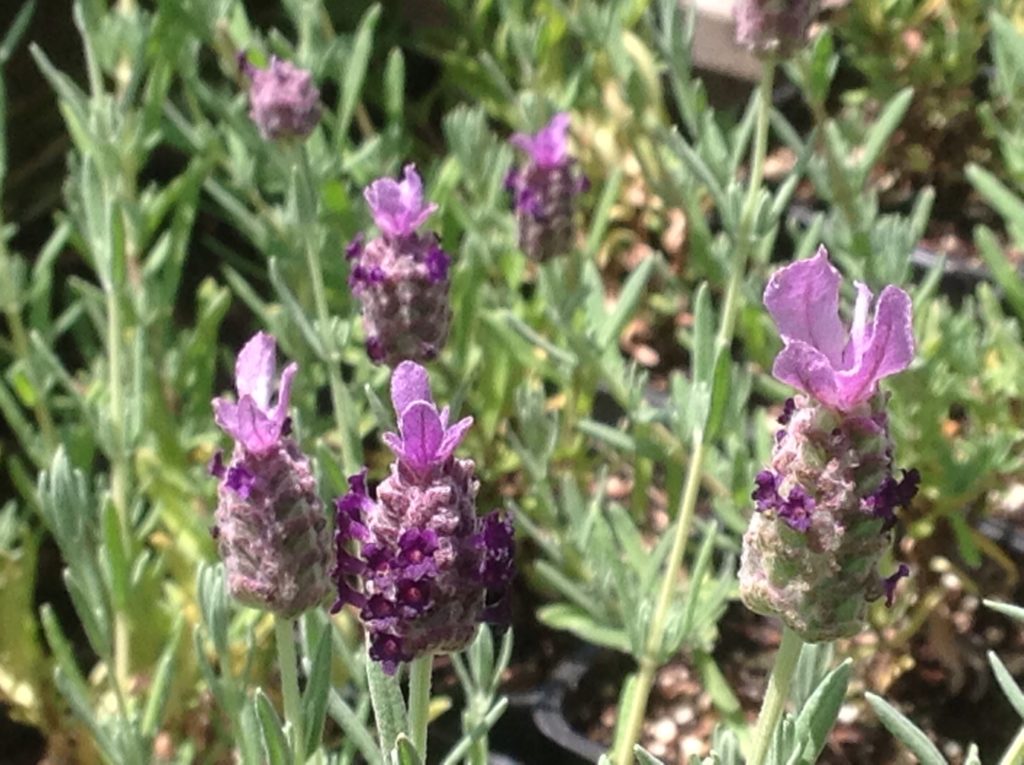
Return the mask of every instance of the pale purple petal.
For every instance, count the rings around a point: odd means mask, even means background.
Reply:
[[[911,300],[907,293],[895,286],[888,286],[883,291],[878,301],[872,326],[864,336],[867,345],[855,349],[855,363],[851,369],[839,372],[837,376],[842,400],[847,408],[871,397],[875,392],[878,380],[906,369],[912,360],[914,352],[914,341],[912,331]]]
[[[840,367],[846,340],[846,331],[840,319],[838,307],[839,297],[840,274],[828,261],[828,254],[824,247],[820,247],[815,257],[797,262],[776,272],[768,283],[764,295],[764,302],[777,325],[784,342],[801,341],[820,351],[833,366]]]
[[[433,402],[430,390],[428,374],[425,368],[411,361],[402,361],[393,372],[391,380],[391,396],[396,415],[400,419],[406,408],[414,402],[419,401]]]
[[[467,417],[462,419],[449,428],[445,430],[442,442],[438,450],[437,459],[441,461],[447,460],[453,453],[463,438],[466,432],[473,424],[473,417]]]
[[[511,143],[529,154],[536,165],[546,168],[556,167],[566,163],[568,156],[568,146],[567,135],[570,122],[570,115],[564,112],[556,114],[546,126],[534,134],[515,133],[510,139]]]
[[[437,455],[444,436],[437,410],[432,404],[422,401],[416,401],[409,405],[401,414],[400,427],[405,461],[415,470],[425,470],[437,461]]]
[[[403,180],[399,182],[389,178],[378,179],[365,189],[364,195],[378,228],[387,236],[396,237],[406,236],[414,232],[438,208],[434,203],[424,204],[422,182],[413,164],[409,164],[404,169]]]
[[[250,396],[245,395],[237,405],[219,398],[213,401],[216,423],[233,438],[250,452],[258,454],[267,451],[276,444],[280,436],[281,424],[271,421]]]
[[[246,395],[250,396],[260,408],[268,409],[270,401],[276,368],[275,356],[276,342],[272,336],[264,332],[259,332],[246,343],[237,358],[235,368],[235,382],[238,395],[240,399]]]
[[[290,403],[290,399],[293,380],[298,370],[298,363],[292,362],[286,366],[282,373],[278,393],[277,402],[271,416],[272,420],[280,426],[284,422],[287,417],[287,411]]]
[[[827,357],[817,349],[801,341],[795,341],[787,344],[775,359],[772,373],[777,379],[801,390],[829,406],[839,407],[840,399],[835,372]]]

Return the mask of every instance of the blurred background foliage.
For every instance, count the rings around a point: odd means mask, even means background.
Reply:
[[[365,362],[342,248],[369,220],[360,191],[371,180],[416,160],[441,211],[439,226],[446,249],[456,254],[452,293],[458,309],[448,349],[437,365],[438,396],[478,419],[467,445],[483,477],[481,507],[512,506],[524,539],[522,605],[548,626],[635,656],[647,617],[630,610],[658,572],[682,489],[695,359],[730,274],[729,184],[742,175],[753,115],[746,101],[704,85],[687,56],[684,24],[668,23],[668,1],[448,0],[370,2],[163,0],[150,4],[80,0],[71,12],[4,5],[0,126],[0,304],[6,329],[0,341],[0,452],[6,501],[0,513],[0,701],[11,718],[46,732],[48,751],[84,763],[98,760],[96,722],[79,704],[109,713],[117,704],[109,675],[123,670],[138,698],[152,698],[154,719],[133,747],[142,752],[169,736],[176,761],[190,761],[190,741],[223,759],[229,747],[213,695],[230,696],[232,675],[260,683],[269,627],[255,615],[202,601],[195,584],[199,566],[215,559],[209,528],[215,499],[205,466],[221,442],[210,417],[209,399],[229,387],[231,352],[259,325],[277,334],[284,352],[300,362],[297,430],[317,460],[325,497],[344,490],[339,423],[331,420],[330,380],[340,374],[353,400],[348,415],[367,446],[386,424],[386,374]],[[1024,242],[1024,15],[1010,0],[853,0],[830,13],[827,32],[787,72],[797,95],[777,101],[772,150],[796,180],[773,187],[752,264],[743,281],[722,427],[706,460],[690,574],[698,583],[673,613],[669,652],[685,647],[711,685],[720,672],[711,654],[733,593],[732,573],[754,474],[766,457],[783,390],[767,374],[776,347],[759,298],[768,270],[824,240],[847,272],[872,284],[912,282],[920,357],[892,387],[894,432],[902,462],[924,476],[899,549],[915,561],[914,593],[875,621],[900,648],[933,618],[950,567],[975,595],[1013,595],[1021,561],[1024,282],[1019,275]],[[574,150],[590,182],[578,252],[563,262],[536,269],[519,254],[502,182],[515,157],[504,141],[513,130],[534,130],[558,109],[572,112]],[[319,218],[302,218],[302,193],[280,155],[249,124],[236,56],[244,50],[259,64],[275,52],[312,69],[322,89],[326,120],[308,144]],[[304,259],[310,229],[324,269],[330,318],[317,317]],[[361,692],[354,658],[334,678],[357,711]],[[737,700],[717,682],[719,712],[736,717]],[[117,629],[130,631],[130,650],[117,669]],[[911,258],[920,241],[940,247],[926,260]],[[53,487],[80,489],[76,505]],[[357,631],[342,624],[351,651]]]

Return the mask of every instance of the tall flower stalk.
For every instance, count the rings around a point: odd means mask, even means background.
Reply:
[[[763,299],[785,343],[774,363],[772,375],[802,392],[786,403],[775,439],[771,466],[758,474],[752,498],[756,509],[744,538],[739,579],[742,601],[755,612],[779,617],[786,625],[757,729],[749,765],[761,765],[766,758],[803,642],[821,642],[854,635],[864,628],[867,604],[883,596],[891,606],[897,581],[910,571],[904,564],[885,579],[876,572],[881,556],[891,547],[897,509],[910,504],[920,479],[913,469],[896,478],[892,443],[888,435],[887,396],[877,388],[879,380],[905,370],[914,356],[910,297],[901,289],[888,285],[876,300],[866,285],[858,284],[852,323],[846,328],[839,313],[840,276],[822,247],[816,256],[780,269],[770,280]]]
[[[704,428],[698,425],[693,430],[686,478],[675,525],[672,544],[660,583],[637,673],[627,700],[622,707],[628,715],[618,728],[613,753],[615,765],[632,765],[633,749],[639,739],[648,701],[657,671],[662,661],[662,649],[672,597],[677,590],[680,571],[696,508],[707,445]],[[734,237],[735,254],[716,340],[716,354],[731,345],[739,303],[739,296],[749,259],[755,244],[752,238],[755,214],[761,191],[768,140],[772,92],[776,67],[776,60],[770,57],[766,60],[758,89],[756,123],[750,161],[750,176],[737,232]]]

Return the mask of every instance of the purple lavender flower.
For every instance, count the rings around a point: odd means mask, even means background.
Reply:
[[[364,245],[361,234],[346,248],[346,256],[352,264],[348,283],[361,303],[368,355],[375,362],[394,366],[404,360],[427,361],[436,357],[446,341],[451,315],[448,299],[450,257],[441,247],[435,234],[417,231],[437,208],[436,204],[425,202],[421,180],[414,165],[406,165],[401,182],[386,177],[375,181],[365,190],[364,195],[381,235]]]
[[[732,10],[736,26],[736,40],[738,44],[760,54],[790,55],[805,44],[810,23],[818,13],[818,0],[737,0]]]
[[[887,396],[878,389],[878,380],[906,369],[914,356],[910,300],[904,291],[892,286],[883,289],[869,323],[872,293],[859,283],[852,325],[848,330],[839,317],[840,274],[829,264],[823,247],[816,257],[787,266],[774,274],[765,291],[764,303],[775,320],[785,345],[775,360],[773,375],[803,391],[785,405],[773,449],[771,468],[758,472],[752,497],[756,510],[744,538],[740,575],[741,597],[757,613],[777,615],[810,643],[854,634],[863,628],[866,602],[885,594],[890,601],[897,576],[883,580],[875,573],[879,560],[890,544],[896,509],[910,505],[921,479],[916,470],[906,471],[900,481],[894,477],[893,452],[886,413]]]
[[[226,465],[218,452],[209,471],[219,479],[215,537],[225,565],[229,592],[240,602],[290,618],[322,602],[331,586],[327,574],[329,542],[323,508],[308,460],[290,436],[287,413],[291,384],[298,367],[293,362],[282,372],[276,404],[271,405],[276,370],[274,337],[261,332],[254,336],[241,350],[236,363],[237,404],[218,398],[213,401],[216,423],[236,441],[230,465]]]
[[[535,134],[515,133],[509,141],[528,155],[528,162],[520,168],[512,170],[506,179],[506,186],[512,194],[519,227],[520,247],[532,260],[543,261],[571,250],[574,233],[573,216],[576,196],[586,188],[586,179],[578,171],[569,153],[567,136],[571,117],[566,113],[559,113],[544,127]]]
[[[866,284],[856,283],[857,297],[852,326],[849,331],[844,326],[838,311],[840,274],[828,261],[828,253],[822,246],[814,258],[795,263],[776,272],[765,290],[764,302],[779,328],[785,347],[775,360],[773,374],[781,381],[794,386],[832,408],[847,411],[868,400],[876,393],[878,380],[906,369],[914,355],[910,299],[906,292],[894,286],[887,286],[879,297],[871,324],[867,320],[873,297]]]
[[[350,492],[336,502],[338,514],[335,539],[338,562],[334,574],[339,589],[334,611],[349,603],[358,608],[367,630],[371,656],[390,674],[401,664],[425,653],[458,650],[470,642],[479,622],[494,619],[507,609],[507,589],[514,572],[514,537],[510,522],[498,512],[478,519],[474,508],[477,489],[473,461],[452,456],[473,420],[467,417],[450,426],[448,408],[438,409],[431,395],[426,370],[408,360],[397,367],[392,376],[391,394],[400,432],[384,434],[384,441],[396,455],[389,476],[379,485],[376,502],[368,496],[364,473],[350,479]]]
[[[319,91],[313,82],[311,73],[272,55],[268,69],[258,69],[243,57],[241,61],[241,69],[250,81],[249,97],[250,105],[250,116],[264,138],[270,140],[304,138],[310,134],[319,122],[321,111]]]

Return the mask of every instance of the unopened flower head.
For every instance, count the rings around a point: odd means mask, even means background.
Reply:
[[[586,187],[586,179],[578,170],[569,152],[568,135],[570,116],[566,113],[559,113],[544,127],[535,134],[515,133],[509,141],[527,155],[527,162],[509,173],[505,183],[512,195],[519,228],[520,247],[532,260],[543,261],[571,250],[575,233],[574,220],[575,199]]]
[[[226,569],[228,590],[239,601],[289,618],[321,603],[331,587],[327,572],[330,548],[325,516],[309,461],[290,436],[290,419],[287,414],[292,381],[298,367],[292,362],[281,375],[276,403],[272,401],[276,379],[275,338],[261,331],[246,344],[237,358],[235,374],[237,402],[217,398],[213,402],[216,423],[236,441],[230,464],[225,465],[221,453],[216,454],[210,472],[220,479],[215,534]]]
[[[787,56],[798,50],[805,44],[809,27],[818,10],[818,0],[736,0],[733,11],[736,28],[736,39],[739,44],[759,54],[769,54]]]
[[[381,236],[365,244],[359,236],[347,247],[346,254],[351,263],[349,282],[354,294],[360,300],[368,353],[374,362],[394,366],[404,360],[427,361],[436,357],[446,340],[451,317],[449,302],[449,275],[450,257],[442,248],[436,234],[418,231],[438,206],[424,201],[422,183],[414,165],[406,165],[401,182],[385,177],[374,182],[363,192]]]
[[[242,57],[241,64],[243,72],[250,81],[249,95],[250,107],[250,116],[264,138],[270,140],[304,138],[310,134],[318,123],[321,115],[320,94],[312,79],[311,73],[273,55],[267,69],[259,69]]]
[[[452,456],[473,420],[468,417],[450,425],[448,408],[438,410],[432,398],[425,369],[412,362],[403,362],[393,372],[391,393],[400,432],[385,434],[384,441],[396,455],[388,476],[378,487],[376,501],[369,496],[364,472],[349,479],[350,492],[337,501],[335,576],[339,595],[335,610],[348,603],[356,606],[367,629],[371,655],[390,673],[401,663],[427,653],[460,650],[470,642],[480,621],[501,620],[507,606],[507,588],[514,572],[514,538],[508,518],[496,512],[479,519],[474,509],[478,485],[472,461]]]
[[[886,410],[887,396],[878,390],[878,380],[906,369],[914,356],[910,297],[892,285],[883,289],[871,318],[872,293],[864,284],[856,284],[858,297],[849,330],[839,316],[840,276],[821,248],[815,258],[790,265],[774,274],[765,292],[765,303],[786,345],[775,360],[773,375],[802,392],[786,403],[775,441],[771,465],[757,475],[753,497],[756,512],[744,537],[740,576],[741,596],[749,608],[760,613],[777,615],[807,641],[815,642],[856,634],[863,626],[866,603],[883,595],[891,604],[896,580],[908,573],[904,565],[892,576],[882,579],[875,569],[891,542],[889,533],[896,522],[896,509],[908,507],[921,480],[916,470],[896,472]]]

